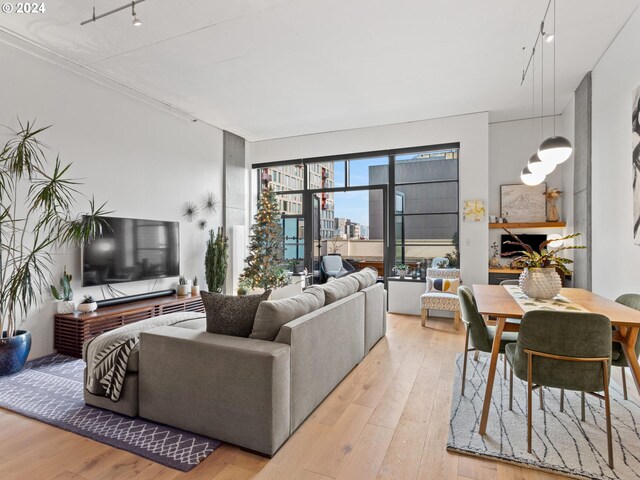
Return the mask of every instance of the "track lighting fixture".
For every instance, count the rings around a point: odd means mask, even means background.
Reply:
[[[142,24],[141,20],[137,16],[135,9],[135,5],[143,2],[146,0],[134,0],[124,5],[98,15],[96,15],[95,10],[95,6],[94,4],[91,18],[81,22],[80,25],[83,26],[89,23],[95,22],[98,20],[116,13],[126,9],[131,8],[132,21],[132,25],[136,26],[141,26]]]
[[[131,5],[132,11],[132,24],[135,26],[140,26],[143,24],[142,23],[137,16],[135,10],[135,2],[132,1]]]

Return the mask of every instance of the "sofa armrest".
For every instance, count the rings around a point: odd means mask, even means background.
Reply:
[[[290,435],[290,346],[261,340],[220,335],[168,326],[149,330],[140,334],[140,416],[234,444],[269,455],[273,454]]]

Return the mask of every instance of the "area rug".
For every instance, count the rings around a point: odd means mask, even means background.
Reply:
[[[219,441],[174,428],[138,418],[133,419],[113,412],[85,405],[83,398],[83,372],[85,364],[82,360],[62,355],[50,355],[28,363],[23,371],[13,375],[0,378],[0,407],[75,433],[105,444],[133,453],[163,465],[182,471],[189,471],[197,465],[220,445]]]
[[[534,390],[533,403],[533,437],[532,454],[527,454],[526,383],[514,377],[514,390],[513,411],[508,411],[508,378],[504,379],[502,361],[498,364],[486,436],[480,436],[478,432],[489,362],[489,355],[481,355],[477,363],[469,355],[464,398],[460,395],[462,363],[462,354],[456,360],[457,367],[453,390],[449,436],[447,450],[482,457],[578,478],[599,479],[640,479],[640,405],[632,400],[624,400],[621,390],[615,383],[611,384],[613,446],[614,454],[614,470],[610,469],[607,463],[608,456],[604,402],[587,395],[586,422],[580,422],[580,394],[576,392],[566,392],[564,414],[559,409],[560,390],[544,388],[544,411],[540,411],[538,393]]]

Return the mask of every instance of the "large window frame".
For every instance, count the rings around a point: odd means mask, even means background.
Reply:
[[[313,194],[362,190],[379,189],[385,191],[386,205],[384,223],[384,238],[386,246],[385,257],[385,278],[391,276],[394,265],[399,262],[404,263],[404,255],[405,247],[415,245],[407,242],[405,238],[401,238],[402,252],[401,258],[397,258],[396,251],[398,240],[396,236],[396,195],[398,187],[434,183],[457,183],[456,209],[444,212],[416,213],[410,213],[402,212],[403,217],[451,214],[457,216],[457,230],[459,234],[460,228],[460,142],[451,143],[353,153],[349,154],[287,160],[252,164],[252,169],[278,168],[287,165],[302,165],[304,170],[303,175],[303,189],[276,192],[277,195],[302,194],[303,202],[303,216],[305,225],[312,225]],[[456,169],[456,178],[448,180],[432,180],[396,183],[396,156],[443,151],[444,150],[457,150]],[[388,160],[388,174],[387,183],[351,186],[349,180],[350,170],[348,161],[387,156]],[[331,188],[309,188],[309,168],[316,164],[343,161],[345,185]],[[310,269],[313,255],[313,228],[305,228],[305,266]],[[261,193],[263,182],[261,175],[257,175],[257,194],[258,200]],[[443,242],[442,246],[451,245]]]

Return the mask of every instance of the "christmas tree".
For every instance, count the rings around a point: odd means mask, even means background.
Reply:
[[[289,279],[285,271],[280,265],[281,254],[283,247],[283,234],[280,219],[279,205],[272,187],[268,186],[263,189],[258,206],[258,210],[254,218],[250,246],[250,254],[245,260],[247,265],[240,279],[245,284],[253,288],[262,288],[266,290],[283,286],[289,284]]]

